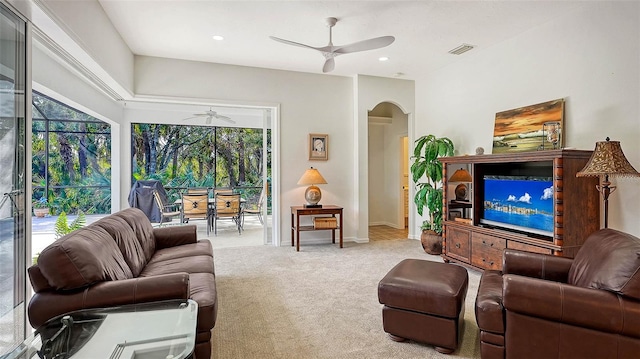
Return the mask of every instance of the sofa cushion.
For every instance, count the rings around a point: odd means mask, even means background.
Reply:
[[[210,256],[212,261],[213,254],[211,242],[208,240],[200,240],[195,243],[181,245],[157,250],[151,259],[148,263],[152,264],[159,261],[164,261],[179,258],[184,258],[199,255],[205,255]]]
[[[109,233],[105,229],[95,226],[89,226],[70,233],[57,240],[42,251],[38,259],[38,265],[42,274],[53,288],[60,290],[69,290],[84,287],[100,281],[120,280],[133,278],[133,274],[124,259],[119,249]]]
[[[144,252],[146,261],[148,262],[155,252],[156,248],[155,240],[153,236],[153,228],[148,218],[144,213],[144,212],[137,208],[127,208],[112,215],[112,216],[119,217],[125,220],[133,230],[134,233]]]
[[[640,239],[632,235],[611,229],[602,229],[589,236],[577,254],[569,272],[568,283],[583,287],[606,290],[640,300]]]
[[[147,260],[144,251],[133,230],[127,222],[123,218],[116,216],[107,216],[92,224],[92,226],[98,226],[106,230],[111,236],[120,250],[127,264],[131,270],[134,277],[138,276],[146,264]]]
[[[213,260],[212,256],[208,255],[195,255],[187,258],[173,258],[165,260],[151,261],[147,264],[142,272],[141,271],[140,277],[154,276],[158,275],[185,272],[190,274],[197,273],[214,273]]]

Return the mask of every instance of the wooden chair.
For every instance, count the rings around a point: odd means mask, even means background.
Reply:
[[[219,189],[214,189],[213,192],[214,197],[218,194],[233,194],[233,190],[229,188],[217,188]]]
[[[208,193],[192,194],[186,193],[182,193],[181,221],[186,224],[191,219],[203,219],[207,221],[207,235],[209,234],[210,226],[210,214],[208,200]]]
[[[241,204],[241,199],[239,194],[221,194],[219,193],[215,195],[215,204],[213,214],[214,235],[217,235],[217,220],[222,219],[232,219],[235,223],[239,233],[241,235],[242,227],[242,218],[243,214]]]
[[[209,193],[209,189],[207,188],[203,188],[189,187],[191,188],[187,188],[186,193],[190,195],[206,194],[208,195]]]
[[[159,193],[157,190],[154,190],[153,193],[154,202],[160,210],[161,215],[160,226],[164,223],[167,218],[170,222],[174,217],[181,215],[181,211],[177,209],[175,204],[162,203],[163,202]]]
[[[245,205],[243,209],[243,222],[246,215],[257,215],[261,225],[264,225],[262,214],[263,214],[263,208],[264,202],[266,198],[266,192],[264,187],[263,187],[259,197],[255,205]]]

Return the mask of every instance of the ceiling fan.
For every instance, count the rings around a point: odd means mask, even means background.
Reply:
[[[321,52],[326,59],[322,70],[324,74],[335,69],[335,62],[334,58],[339,55],[382,48],[387,46],[393,43],[395,39],[393,36],[384,36],[365,40],[342,46],[334,46],[332,42],[332,29],[339,19],[332,17],[326,18],[326,24],[329,28],[329,42],[327,46],[321,47],[315,47],[272,36],[268,36],[273,40],[287,44],[316,50]]]
[[[229,122],[230,123],[234,123],[236,122],[229,117],[222,115],[218,114],[215,110],[214,112],[211,108],[209,110],[204,112],[205,113],[197,113],[192,115],[194,116],[183,119],[183,121],[195,118],[204,117],[206,117],[206,124],[211,124],[214,118],[217,119]]]

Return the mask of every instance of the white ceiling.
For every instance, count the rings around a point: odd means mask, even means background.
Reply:
[[[350,76],[358,74],[409,79],[423,78],[430,72],[472,54],[452,55],[446,52],[464,43],[475,45],[474,52],[479,52],[588,3],[568,1],[271,1],[99,0],[106,13],[134,54],[315,73],[321,73],[324,57],[314,50],[287,45],[268,39],[270,35],[317,47],[327,46],[329,29],[325,25],[325,17],[337,17],[339,21],[333,29],[333,45],[343,45],[375,37],[390,35],[395,36],[395,42],[386,48],[338,56],[332,75]],[[224,35],[225,41],[213,41],[212,35]],[[390,57],[388,62],[377,61],[380,56]]]

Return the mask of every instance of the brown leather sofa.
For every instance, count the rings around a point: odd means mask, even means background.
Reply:
[[[503,358],[637,358],[640,354],[640,238],[611,229],[601,229],[590,236],[573,259],[506,249],[503,254],[503,272],[487,270],[482,274],[476,300],[476,318],[480,333],[481,358],[485,359]]]
[[[211,331],[215,324],[217,312],[217,299],[212,248],[209,240],[197,240],[195,225],[154,228],[142,210],[134,208],[128,208],[99,220],[92,224],[58,239],[39,254],[38,263],[27,270],[35,293],[29,302],[28,313],[30,324],[36,329],[53,317],[76,310],[91,308],[99,308],[172,299],[192,299],[198,303],[198,312],[195,354],[196,359],[211,358]]]

